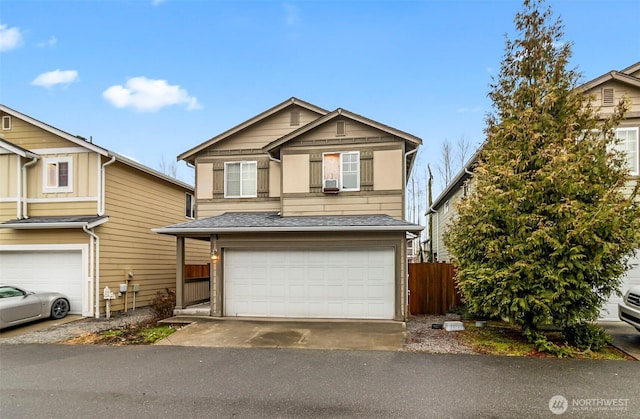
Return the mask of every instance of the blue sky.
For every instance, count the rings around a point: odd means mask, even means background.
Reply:
[[[158,169],[160,161],[173,162],[178,154],[293,96],[330,110],[341,107],[423,138],[416,169],[424,174],[427,161],[437,166],[443,140],[456,141],[462,136],[475,145],[482,141],[485,115],[491,109],[487,94],[492,75],[497,72],[504,50],[504,34],[514,38],[513,18],[522,8],[521,1],[256,1],[181,1],[177,0],[81,1],[34,1],[2,0],[0,7],[0,103],[70,133],[93,138],[95,143]],[[548,3],[565,24],[565,39],[574,43],[572,65],[579,67],[587,81],[614,69],[619,70],[640,60],[640,1],[555,0]],[[191,171],[181,161],[178,177],[193,184]]]

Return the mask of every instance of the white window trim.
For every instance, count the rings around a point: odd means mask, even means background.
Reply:
[[[73,192],[73,183],[74,179],[73,177],[74,173],[73,168],[73,157],[56,157],[54,158],[44,158],[42,161],[42,187],[44,193],[60,193]],[[68,185],[63,187],[51,187],[47,185],[47,168],[48,164],[55,163],[65,163],[65,161],[68,165]]]
[[[236,161],[232,162],[225,162],[224,167],[224,198],[257,198],[257,180],[258,174],[257,165],[257,161]],[[246,195],[242,193],[242,169],[243,165],[247,165],[248,164],[254,164],[256,168],[256,193],[251,195]],[[241,190],[239,195],[229,195],[227,189],[227,176],[228,172],[227,167],[232,164],[240,164],[240,184]]]
[[[195,219],[195,198],[194,194],[189,193],[185,193],[185,218],[190,219]],[[190,215],[187,214],[187,209],[188,197],[191,197],[191,204],[189,210]]]
[[[12,129],[12,123],[11,116],[7,115],[2,117],[2,130],[6,130],[7,131]]]
[[[636,176],[640,175],[640,129],[637,127],[623,127],[615,129],[615,134],[622,131],[631,131],[635,132],[636,140],[636,163],[635,161],[636,171],[630,171],[631,176]]]
[[[444,203],[443,213],[448,213],[450,208],[450,201],[448,200],[447,199]]]
[[[355,151],[341,152],[335,151],[337,152],[327,152],[323,153],[322,170],[322,176],[323,190],[324,188],[324,183],[326,179],[324,171],[324,163],[325,155],[340,154],[339,165],[340,172],[339,185],[339,191],[360,191],[361,170],[360,159],[360,151]],[[358,170],[357,171],[357,182],[356,180],[357,188],[344,188],[343,175],[343,156],[348,154],[355,154],[357,157]]]

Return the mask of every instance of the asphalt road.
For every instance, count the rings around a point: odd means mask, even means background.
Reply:
[[[459,355],[422,354],[401,352],[289,350],[275,349],[226,349],[166,346],[10,345],[0,345],[0,415],[4,418],[65,417],[156,418],[351,417],[381,418],[412,417],[455,418],[619,417],[640,417],[640,362],[565,360]],[[567,408],[565,415],[555,416],[549,408],[550,398],[561,395],[568,403],[555,404],[556,409]]]

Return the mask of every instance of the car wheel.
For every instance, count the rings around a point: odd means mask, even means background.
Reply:
[[[54,301],[51,308],[51,318],[56,319],[60,319],[64,317],[68,314],[70,306],[68,301],[61,298]]]

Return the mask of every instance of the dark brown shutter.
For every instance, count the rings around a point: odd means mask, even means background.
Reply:
[[[316,154],[310,154],[310,192],[322,192],[322,169],[323,155],[320,153]]]
[[[224,198],[224,161],[214,161],[213,164],[213,198],[216,199]]]
[[[360,188],[365,191],[369,191],[373,190],[373,151],[360,151]]]
[[[268,197],[269,193],[269,159],[262,159],[257,161],[257,197]]]

